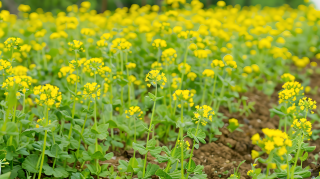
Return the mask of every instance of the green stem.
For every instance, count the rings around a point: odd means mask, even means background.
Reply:
[[[26,94],[24,92],[23,97],[23,107],[22,111],[24,114],[25,110],[25,96]]]
[[[178,135],[174,148],[172,153],[171,156],[172,158],[175,154],[178,143],[179,137],[181,136]],[[171,161],[169,161],[165,170],[165,172],[169,172],[167,171],[169,170],[171,165]],[[180,130],[181,130],[179,127],[179,133],[180,135]]]
[[[16,114],[15,116],[16,112],[16,107],[17,103],[16,101],[14,106],[13,113],[13,118],[12,122],[15,123],[15,118]],[[9,146],[13,145],[12,144],[13,137],[11,134],[9,141]],[[20,127],[22,127],[21,125]]]
[[[270,162],[272,162],[273,156],[274,155],[273,152],[271,152],[268,159],[267,165],[266,176],[269,176]]]
[[[166,62],[166,72],[168,76],[167,81],[168,79],[168,84],[170,84],[171,84],[171,75],[169,74],[168,65]],[[169,98],[169,107],[171,114],[172,112],[172,100],[171,96]],[[169,94],[171,95],[171,86],[169,85],[168,88]],[[165,99],[167,96],[164,96]]]
[[[195,145],[195,141],[194,139],[193,144],[190,156],[188,166],[188,170],[189,170],[191,166],[191,162],[192,158]],[[197,136],[198,128],[199,130],[200,119],[199,119],[197,124],[196,133],[195,131],[195,136]]]
[[[201,105],[204,105],[205,96],[206,92],[206,84],[207,80],[205,77],[204,82],[204,87],[202,93],[203,93],[202,96]]]
[[[180,136],[182,144],[183,145],[179,147],[181,147],[181,178],[184,179],[184,169],[183,165],[184,161],[184,143],[183,132],[183,128],[181,125]],[[181,106],[181,122],[183,125],[183,102],[180,103],[182,103]]]
[[[223,94],[224,96],[224,90],[225,86],[226,85],[222,84],[222,87],[219,98],[220,98],[215,108],[217,110],[214,110],[218,112],[219,110],[220,105],[222,100]]]
[[[215,74],[214,77],[215,75],[214,82],[212,93],[212,102],[214,105],[214,99],[215,95],[214,95],[216,87],[217,76],[219,75]]]
[[[175,115],[177,106],[177,101],[175,101],[174,109],[172,115],[173,117]],[[179,90],[181,90],[184,77],[184,74],[182,74],[181,81],[179,88]]]
[[[129,71],[129,70],[130,69],[126,68],[127,73],[128,87],[128,107],[132,106],[131,105],[130,96],[131,98],[130,91],[130,84],[131,84],[129,80],[129,74],[130,76]],[[128,61],[127,56],[128,56],[126,51],[125,56],[126,64],[128,64]]]
[[[70,141],[72,135],[73,125],[71,121],[70,126],[68,137],[68,141]],[[75,110],[75,108],[76,100],[74,99],[72,111],[72,120],[74,120]],[[74,93],[77,94],[77,90],[78,80],[76,80],[75,91]],[[75,58],[77,62],[77,53],[75,50]],[[64,167],[66,167],[67,162],[67,158],[64,163]],[[69,146],[69,144],[66,149],[66,152],[68,152]],[[77,76],[78,78],[78,67],[76,70]],[[75,96],[74,97],[75,99]]]
[[[134,134],[134,141],[136,144],[136,120],[134,117],[134,131],[135,129]],[[134,150],[133,158],[135,159],[135,154],[136,150]]]
[[[44,160],[45,150],[46,146],[47,130],[45,130],[44,143],[43,142],[42,156],[40,166],[38,178],[39,179],[41,178],[41,174]],[[48,124],[48,107],[46,107],[46,127]]]
[[[150,132],[152,125],[153,118],[154,116],[156,103],[157,93],[157,83],[154,85],[156,86],[155,95],[153,107],[151,118],[150,122],[149,129],[147,137],[146,148],[148,151],[148,144]],[[147,156],[148,152],[147,154],[146,152],[145,157],[143,171],[143,177],[145,176],[146,168]]]
[[[292,174],[291,172],[291,179],[294,179],[294,171],[297,163],[297,159],[298,160],[301,147],[302,141],[303,143],[304,136],[303,132],[302,135],[299,141],[298,146],[298,150],[295,157],[295,160],[293,168],[291,170]]]
[[[78,159],[79,153],[79,152],[81,144],[81,140],[84,130],[87,119],[88,114],[86,113],[85,119],[83,124],[80,136],[78,143],[78,146],[76,154],[76,155]],[[90,105],[90,101],[89,99],[88,106],[88,110],[89,112]]]

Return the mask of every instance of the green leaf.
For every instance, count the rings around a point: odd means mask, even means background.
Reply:
[[[149,92],[148,91],[148,95],[151,100],[154,101],[156,97],[155,96],[155,95]]]
[[[60,112],[67,121],[71,121],[72,119],[72,118],[68,111],[64,110],[60,111]]]
[[[62,159],[71,158],[68,154],[68,152],[64,151],[60,148],[58,144],[54,144],[51,148],[51,150],[46,150],[45,153],[46,154],[51,157],[59,159]]]
[[[192,159],[191,162],[189,162],[184,166],[185,170],[186,168],[189,173],[190,173],[194,172],[194,170],[196,167],[196,165],[194,161]]]
[[[315,150],[316,148],[316,146],[310,146],[304,147],[304,146],[301,148],[307,152],[311,152]]]
[[[200,141],[200,142],[205,144],[207,142],[204,140],[206,136],[205,133],[206,132],[204,132],[200,129],[198,129],[198,131],[194,128],[189,128],[187,132],[187,134],[190,138],[195,139],[195,140],[198,144],[199,142]],[[200,140],[198,141],[196,140]]]
[[[22,164],[22,168],[27,170],[28,172],[33,173],[38,173],[38,170],[36,166],[39,158],[38,155],[34,154],[32,154],[27,157],[26,158]]]
[[[107,160],[109,160],[114,156],[113,152],[111,152],[107,154],[103,157]]]
[[[147,167],[144,179],[148,178],[155,174],[156,172],[160,167],[158,165],[149,163]]]
[[[10,179],[11,172],[7,172],[9,173],[5,173],[1,175],[0,174],[0,179]]]
[[[138,150],[141,155],[145,155],[147,152],[147,150],[143,145],[132,142],[134,143],[131,145],[133,145],[133,149],[136,150]]]
[[[153,147],[155,148],[150,148],[149,150],[151,155],[155,157],[156,156],[162,151],[162,148],[160,147]]]
[[[7,122],[6,127],[6,134],[10,136],[15,136],[19,135],[19,133],[18,128],[16,123],[12,122]]]
[[[301,157],[300,158],[300,159],[302,162],[306,160],[308,157],[308,152],[305,152],[303,156]]]
[[[202,165],[197,165],[193,171],[193,172],[197,174],[201,174],[204,168],[204,166]]]
[[[160,169],[158,169],[155,174],[160,177],[166,179],[172,179],[172,177],[164,171]]]

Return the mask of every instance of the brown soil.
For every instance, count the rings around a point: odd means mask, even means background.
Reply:
[[[262,92],[255,89],[242,95],[248,97],[248,102],[252,101],[256,102],[254,106],[255,110],[249,116],[241,115],[238,113],[229,113],[228,108],[221,107],[220,112],[224,114],[227,118],[224,122],[227,123],[229,118],[234,118],[238,119],[239,123],[243,125],[241,128],[244,132],[236,131],[230,133],[226,126],[221,129],[222,135],[216,136],[217,141],[203,145],[201,145],[199,149],[194,151],[194,156],[193,158],[196,164],[200,164],[205,166],[204,170],[209,179],[215,179],[228,178],[233,173],[233,169],[238,167],[239,163],[244,160],[246,160],[246,162],[240,166],[239,171],[241,174],[241,179],[251,178],[247,176],[247,171],[251,169],[251,163],[255,162],[251,159],[251,150],[260,150],[257,146],[252,145],[251,140],[252,135],[256,133],[262,134],[261,129],[266,128],[278,128],[279,121],[279,117],[275,116],[271,119],[269,109],[278,104],[278,92],[282,89],[280,84],[276,88],[274,93],[269,97]],[[309,154],[308,160],[303,163],[303,167],[310,166],[312,170],[312,176],[318,176],[320,169],[320,165],[313,164],[314,160],[314,155],[320,152],[320,138],[315,141],[310,141],[310,146],[316,146],[316,150]],[[115,152],[115,158],[107,162],[116,167],[119,159],[124,160],[128,160],[132,157],[133,149],[125,151]],[[313,90],[316,86],[320,87],[320,75],[314,73],[311,77],[311,87]],[[307,94],[307,96],[317,101],[320,101],[320,96],[313,94]],[[148,154],[148,162],[154,163],[155,158]],[[312,125],[314,129],[320,129],[320,125],[316,124]],[[166,164],[162,163],[159,167],[164,168]],[[263,164],[258,164],[258,167],[264,168]],[[137,152],[135,157],[142,157]],[[319,88],[317,92],[320,92]],[[318,162],[320,161],[319,157]]]

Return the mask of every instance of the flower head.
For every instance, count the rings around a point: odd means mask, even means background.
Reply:
[[[198,110],[195,112],[194,113],[194,117],[193,119],[197,125],[198,121],[199,122],[204,126],[207,124],[207,120],[211,121],[212,123],[212,118],[215,113],[211,107],[206,105],[201,106],[197,105],[195,108]]]
[[[142,120],[142,117],[143,111],[140,110],[142,109],[138,106],[132,106],[129,108],[130,109],[125,111],[126,115],[126,118],[135,117],[136,117],[141,120]]]
[[[193,99],[194,94],[192,93],[188,90],[176,90],[174,94],[171,96],[173,96],[173,100],[177,100],[182,103],[178,106],[181,107],[181,105],[182,104],[183,105],[188,103],[191,108],[194,104]]]
[[[72,50],[74,51],[85,52],[83,45],[83,42],[82,42],[78,40],[73,40],[73,41],[68,43],[68,44],[70,51]]]
[[[95,83],[86,83],[84,86],[82,94],[84,98],[85,99],[89,99],[87,98],[92,99],[90,98],[94,99],[96,98],[100,99],[101,92],[100,89],[100,85],[98,85],[98,84],[94,82]]]
[[[145,81],[149,83],[148,86],[149,88],[152,85],[158,85],[158,83],[163,90],[163,88],[164,86],[167,81],[167,79],[164,73],[161,73],[161,75],[159,70],[151,70],[146,76],[146,77]]]
[[[62,96],[60,91],[59,93],[59,88],[55,86],[48,84],[46,84],[46,85],[34,87],[34,95],[36,95],[36,97],[35,102],[39,105],[41,106],[46,105],[49,109],[54,106],[57,107],[59,107],[62,100]]]

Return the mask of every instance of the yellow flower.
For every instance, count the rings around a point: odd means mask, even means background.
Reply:
[[[217,2],[217,6],[222,7],[226,6],[226,3],[223,1],[221,0]]]
[[[259,155],[260,155],[258,151],[252,150],[251,153],[252,159],[256,159],[255,158],[259,157]]]
[[[166,47],[167,45],[166,41],[161,39],[155,39],[152,44],[152,46],[157,47],[157,48],[160,47]]]
[[[287,168],[287,164],[283,164],[279,166],[281,167],[280,168],[283,170],[285,170]]]
[[[196,73],[192,72],[189,72],[187,76],[187,78],[188,78],[192,81],[194,81],[197,76]]]
[[[189,64],[185,63],[181,63],[178,65],[178,69],[181,73],[186,74],[190,72],[191,68],[191,66]]]
[[[60,91],[59,93],[59,88],[55,86],[49,85],[51,84],[46,84],[46,85],[34,87],[34,95],[36,95],[36,100],[35,100],[38,105],[43,106],[41,105],[45,105],[50,108],[49,109],[55,105],[55,107],[59,107],[62,100],[62,95]]]
[[[162,89],[167,81],[167,78],[166,78],[164,73],[161,73],[161,75],[159,70],[151,70],[146,76],[146,77],[145,81],[149,83],[148,86],[149,87],[152,85],[150,84],[156,85],[160,85],[160,86]]]
[[[206,105],[201,106],[197,105],[196,107],[197,111],[195,112],[194,113],[194,118],[191,120],[194,120],[196,124],[199,122],[204,126],[207,124],[206,120],[208,120],[212,122],[213,115],[215,115],[215,113],[211,107]]]
[[[187,90],[176,90],[174,94],[171,96],[173,96],[173,100],[177,100],[181,102],[183,104],[189,104],[190,108],[191,107],[194,105],[193,100],[193,96],[195,95],[189,92],[191,91]]]
[[[94,82],[95,83],[86,83],[84,86],[82,94],[85,100],[86,99],[91,98],[95,99],[97,96],[99,100],[100,98],[101,93],[100,89],[100,85],[98,85],[98,84]]]
[[[68,43],[70,50],[78,51],[81,52],[85,52],[83,45],[83,42],[82,42],[78,40],[73,40],[73,41]]]
[[[204,77],[208,77],[213,78],[214,76],[214,71],[210,69],[205,69],[202,74]]]

